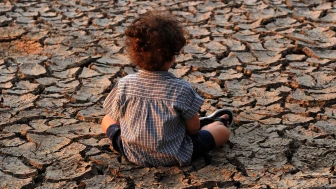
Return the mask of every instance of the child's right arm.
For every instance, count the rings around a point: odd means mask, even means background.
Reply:
[[[200,122],[198,113],[196,113],[193,117],[187,120],[186,121],[186,128],[187,132],[189,135],[193,135],[197,133],[200,129]]]
[[[105,115],[102,121],[101,125],[102,129],[104,132],[105,134],[109,126],[111,126],[113,124],[118,124],[120,127],[120,123],[116,121],[108,115]]]

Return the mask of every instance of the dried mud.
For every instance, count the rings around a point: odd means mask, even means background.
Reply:
[[[79,0],[73,1],[64,0],[54,1],[35,0],[15,1],[5,0],[0,3],[0,188],[195,188],[336,188],[336,72],[336,2],[329,0],[283,0],[187,1],[182,0],[146,2],[142,1]],[[177,65],[170,70],[175,75],[188,81],[206,100],[200,111],[201,115],[211,114],[216,109],[225,107],[233,110],[236,118],[232,128],[230,142],[210,154],[210,165],[201,158],[187,167],[171,167],[141,168],[120,159],[110,148],[110,144],[102,132],[99,124],[103,116],[102,104],[107,94],[118,79],[137,70],[129,64],[123,45],[123,30],[135,17],[149,9],[170,10],[188,30],[188,44],[177,60]]]

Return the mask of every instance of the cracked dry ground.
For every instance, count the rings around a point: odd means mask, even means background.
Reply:
[[[316,0],[282,0],[188,1],[180,0],[156,2],[120,1],[115,4],[109,0],[60,0],[56,1],[38,0],[11,1],[2,0],[0,4],[0,133],[0,188],[193,188],[336,188],[336,182],[336,72],[336,3],[332,1]],[[177,65],[169,71],[191,83],[206,101],[200,111],[201,115],[208,114],[221,107],[233,108],[236,118],[234,127],[230,128],[232,134],[229,143],[211,153],[212,163],[207,166],[202,158],[187,167],[142,168],[126,162],[118,163],[117,155],[112,152],[99,124],[103,115],[102,103],[116,81],[126,75],[138,71],[130,65],[123,47],[123,29],[133,18],[149,9],[164,9],[172,11],[189,31],[189,43],[177,60]]]

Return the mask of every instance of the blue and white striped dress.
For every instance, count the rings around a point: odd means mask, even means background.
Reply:
[[[129,75],[119,80],[105,100],[104,105],[104,111],[115,120],[120,122],[121,132],[121,136],[123,143],[124,152],[130,162],[143,166],[169,166],[176,165],[185,166],[190,163],[193,149],[193,145],[190,136],[186,134],[186,130],[185,121],[193,117],[197,113],[204,101],[195,91],[189,83],[176,77],[171,72],[161,71],[150,72],[140,70],[138,73]]]

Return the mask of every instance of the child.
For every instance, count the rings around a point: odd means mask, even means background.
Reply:
[[[112,141],[113,148],[126,157],[129,161],[142,166],[170,166],[177,165],[184,166],[189,165],[192,160],[227,142],[229,138],[229,129],[224,126],[229,120],[232,124],[233,115],[231,111],[225,110],[216,111],[213,115],[200,120],[207,125],[201,128],[198,112],[204,100],[197,94],[189,83],[174,76],[168,69],[174,64],[175,56],[179,54],[186,42],[183,28],[171,14],[150,11],[134,20],[125,30],[126,42],[126,49],[133,64],[139,67],[140,71],[135,74],[131,74],[119,80],[105,100],[104,107],[106,115],[102,121],[102,129]]]

